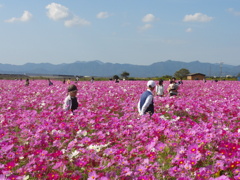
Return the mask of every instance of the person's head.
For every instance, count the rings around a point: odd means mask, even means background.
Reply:
[[[159,81],[159,85],[163,85],[163,80],[161,78]]]
[[[153,91],[156,85],[156,84],[153,80],[149,80],[147,83],[148,90],[149,88],[152,92]]]
[[[172,80],[171,79],[170,84],[175,84],[176,82]]]
[[[77,93],[78,90],[77,89],[76,85],[72,84],[73,85],[69,85],[67,90],[69,94],[71,97],[75,97]]]
[[[176,78],[174,77],[172,77],[171,81],[176,81]]]

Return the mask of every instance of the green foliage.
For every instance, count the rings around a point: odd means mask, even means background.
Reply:
[[[164,77],[163,75],[161,79],[168,80],[172,78],[172,76],[168,75],[164,75]]]
[[[175,72],[174,76],[177,78],[183,79],[187,77],[188,74],[190,74],[190,71],[187,69],[183,68]]]
[[[130,74],[131,73],[129,73],[125,71],[121,74],[121,78],[122,77],[126,79],[127,79]]]
[[[119,79],[119,76],[118,75],[114,75],[113,77],[114,81],[115,79]]]

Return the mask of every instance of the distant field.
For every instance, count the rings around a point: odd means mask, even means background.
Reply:
[[[180,87],[178,96],[171,99],[165,91],[165,97],[154,97],[155,111],[153,116],[139,116],[136,107],[141,93],[146,90],[146,81],[121,81],[117,84],[112,81],[96,81],[92,84],[89,80],[77,82],[79,107],[74,114],[62,110],[62,103],[67,94],[66,89],[68,85],[53,79],[53,86],[48,86],[47,80],[38,80],[30,81],[30,86],[24,86],[24,81],[10,80],[0,80],[0,179],[59,179],[63,180],[68,179],[86,179],[113,180],[117,179],[128,180],[142,179],[147,180],[167,180],[182,179],[187,180],[220,178],[225,179],[240,179],[240,147],[239,143],[240,135],[240,81],[221,81],[217,82],[209,81],[184,81]],[[165,90],[170,82],[164,80]]]

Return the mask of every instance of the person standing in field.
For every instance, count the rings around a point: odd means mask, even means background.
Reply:
[[[27,77],[25,84],[25,86],[29,86],[29,79]]]
[[[184,84],[183,83],[182,78],[180,78],[179,82],[178,80],[178,85]]]
[[[154,99],[153,92],[155,88],[156,84],[153,80],[149,80],[147,83],[147,90],[141,94],[140,99],[138,103],[138,111],[140,115],[145,115],[143,114],[149,113],[151,116],[154,112]]]
[[[172,80],[171,80],[167,90],[169,92],[170,96],[177,96],[178,92],[178,86],[176,82]]]
[[[77,91],[77,89],[76,85],[72,84],[73,85],[69,85],[67,89],[68,93],[68,95],[65,99],[64,101],[63,108],[65,110],[71,110],[72,112],[76,109],[78,108],[78,102],[76,97],[78,89]]]
[[[49,86],[53,85],[52,81],[48,78],[48,80]]]
[[[163,97],[164,93],[164,91],[163,80],[161,79],[160,78],[159,83],[156,87],[156,92],[157,96]]]
[[[67,84],[70,84],[71,83],[71,79],[70,78],[67,80]]]
[[[91,78],[91,83],[95,82],[94,81],[94,77]]]

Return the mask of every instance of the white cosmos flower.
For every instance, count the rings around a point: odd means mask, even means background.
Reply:
[[[28,180],[29,179],[29,175],[25,176],[24,175],[23,180]]]

